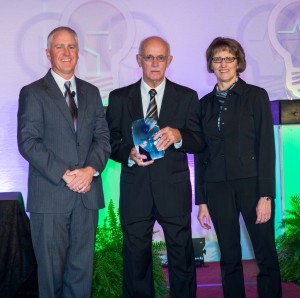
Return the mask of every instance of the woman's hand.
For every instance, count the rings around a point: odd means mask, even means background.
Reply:
[[[210,217],[208,209],[207,204],[200,204],[199,206],[198,217],[197,217],[200,224],[203,228],[207,230],[211,229],[210,221]]]
[[[258,202],[256,209],[257,218],[256,223],[257,224],[266,223],[271,217],[271,199],[266,197],[261,197]]]

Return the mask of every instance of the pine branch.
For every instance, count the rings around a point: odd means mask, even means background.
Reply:
[[[300,282],[300,197],[297,195],[291,197],[290,205],[292,209],[285,211],[285,217],[281,223],[280,228],[284,228],[284,233],[277,237],[276,241],[278,253],[279,263],[281,271],[282,280],[295,282],[296,281]]]

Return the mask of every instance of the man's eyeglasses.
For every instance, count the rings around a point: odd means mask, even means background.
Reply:
[[[156,57],[155,57],[151,55],[145,55],[147,56],[140,55],[146,63],[147,62],[151,62],[151,64],[154,60],[155,58],[157,62],[165,62],[167,61],[169,56],[164,56],[160,55]]]
[[[212,60],[214,63],[222,63],[223,59],[226,63],[231,63],[235,61],[236,58],[237,60],[237,57],[223,57],[225,58],[219,57],[213,57]]]

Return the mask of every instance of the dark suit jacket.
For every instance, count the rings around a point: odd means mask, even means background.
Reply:
[[[21,155],[29,162],[28,192],[27,211],[42,213],[63,213],[71,210],[77,196],[83,196],[83,204],[90,209],[104,208],[104,204],[101,177],[94,177],[90,191],[82,195],[69,190],[62,178],[67,169],[73,170],[79,168],[90,166],[100,173],[103,171],[110,153],[109,133],[99,92],[96,87],[75,77],[76,81],[78,108],[78,128],[76,133],[73,126],[72,118],[65,99],[49,70],[45,77],[25,87],[20,91],[18,116],[18,144]]]
[[[153,165],[145,167],[134,166],[128,168],[128,160],[131,150],[134,146],[131,127],[134,120],[143,118],[142,100],[140,87],[141,81],[129,86],[112,91],[109,97],[109,104],[107,112],[107,119],[110,130],[112,151],[111,158],[116,161],[122,163],[120,193],[120,213],[125,216],[132,217],[141,217],[148,216],[152,209],[154,203],[159,213],[163,216],[180,216],[191,212],[191,189],[189,168],[186,153],[200,152],[203,147],[203,142],[201,136],[200,115],[199,100],[195,91],[171,82],[167,80],[158,122],[160,128],[168,126],[179,129],[182,135],[183,144],[181,148],[177,150],[173,145],[166,150],[164,158],[155,160]]]
[[[239,78],[234,87],[228,92],[221,118],[221,131],[217,126],[217,121],[219,110],[219,105],[213,91],[205,96],[200,100],[202,123],[205,140],[207,146],[204,152],[195,157],[195,181],[196,203],[206,203],[205,192],[205,182],[214,182],[245,178],[254,177],[258,177],[258,195],[275,197],[275,152],[273,122],[268,94],[265,90],[259,87],[247,84],[243,80]]]

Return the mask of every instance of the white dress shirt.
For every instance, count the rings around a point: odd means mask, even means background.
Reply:
[[[149,92],[151,89],[155,89],[157,93],[155,96],[155,99],[157,107],[158,116],[159,118],[162,103],[164,92],[166,84],[166,80],[164,77],[164,79],[160,85],[155,88],[152,88],[146,84],[146,83],[142,78],[141,83],[141,92],[142,100],[143,112],[144,118],[145,118],[150,101],[150,96]]]
[[[71,92],[75,91],[75,95],[74,99],[77,107],[78,107],[77,95],[76,90],[76,86],[75,77],[74,75],[68,80],[65,79],[60,76],[51,69],[51,73],[58,86],[61,91],[64,97],[65,95],[66,89],[64,85],[66,81],[70,81],[71,83],[70,88]]]
[[[157,107],[158,118],[159,118],[162,102],[166,84],[166,77],[162,82],[162,83],[154,88],[150,87],[142,78],[141,81],[141,90],[142,102],[143,112],[144,118],[145,118],[150,101],[150,96],[149,92],[151,89],[155,89],[157,93],[155,96],[155,99]],[[182,140],[174,144],[174,147],[177,149],[181,147],[182,145]],[[135,162],[129,158],[128,161],[128,165],[129,167],[134,166]]]

